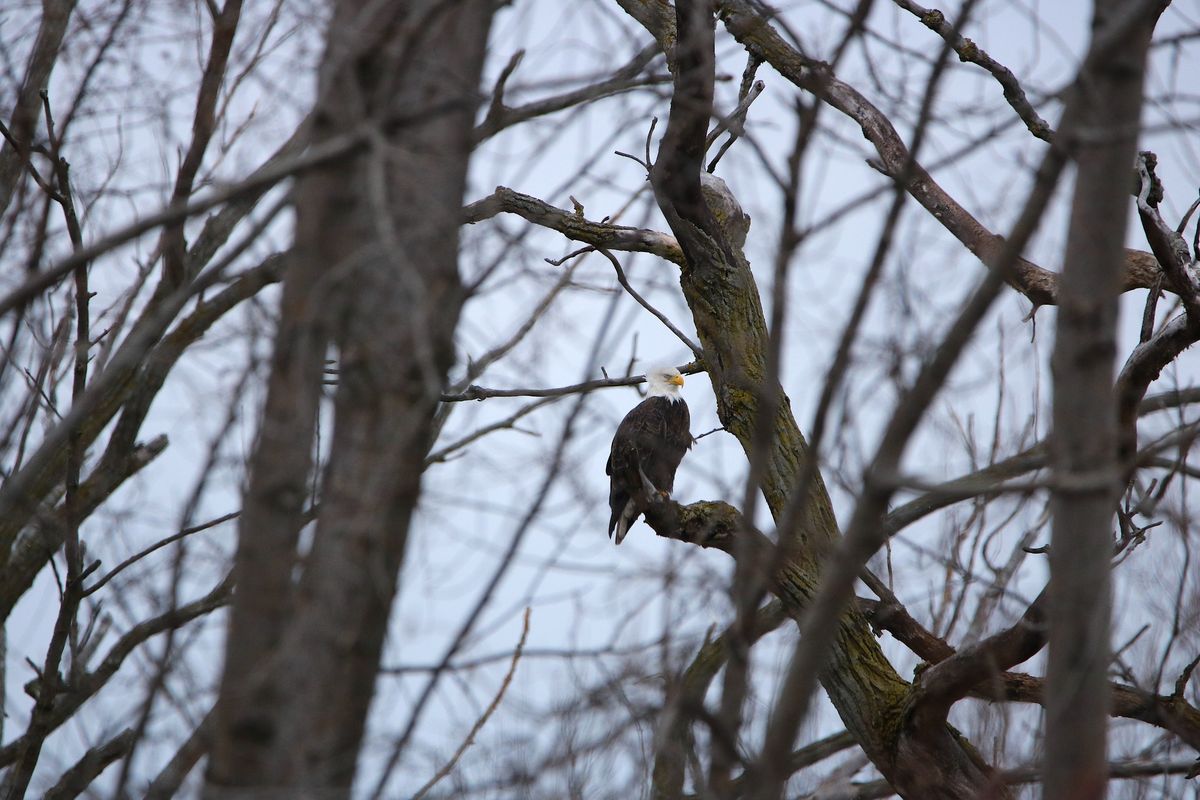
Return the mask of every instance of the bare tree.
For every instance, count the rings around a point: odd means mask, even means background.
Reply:
[[[457,227],[472,136],[473,114],[492,8],[483,0],[450,7],[434,2],[396,6],[359,2],[338,3],[330,25],[311,137],[316,146],[343,136],[362,138],[361,153],[301,176],[296,183],[297,237],[288,274],[265,414],[272,421],[253,457],[233,576],[239,588],[233,606],[205,796],[241,796],[240,787],[286,791],[293,796],[330,796],[329,789],[350,791],[393,597],[440,392],[453,359],[453,337],[463,293],[457,270]],[[340,367],[328,467],[322,477],[316,526],[299,585],[290,587],[307,503],[307,485],[327,339],[333,344]]]
[[[0,12],[0,261],[0,601],[6,629],[3,797],[865,797],[1182,797],[1198,769],[1200,606],[1193,566],[1197,370],[1185,353],[1200,336],[1197,204],[1179,203],[1200,181],[1192,92],[1199,24],[1192,9],[1156,0],[1072,2],[1032,11],[976,0],[934,10],[905,0],[810,3],[776,10],[750,0],[650,0],[273,3],[52,0]],[[671,498],[644,486],[641,524],[618,551],[602,537],[607,444],[652,359],[667,351],[682,363],[697,436]]]

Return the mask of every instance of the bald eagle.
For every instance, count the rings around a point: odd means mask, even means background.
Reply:
[[[605,472],[611,477],[609,534],[619,546],[630,527],[644,511],[637,498],[645,498],[640,470],[658,491],[667,495],[673,490],[674,477],[679,464],[692,443],[689,409],[678,391],[684,382],[683,375],[672,366],[651,369],[646,376],[649,390],[646,398],[626,415],[615,434]]]

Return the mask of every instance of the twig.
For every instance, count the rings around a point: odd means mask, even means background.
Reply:
[[[630,159],[642,166],[646,171],[649,174],[653,167],[653,163],[651,160],[650,147],[653,133],[657,125],[658,121],[658,117],[652,117],[651,123],[648,130],[645,141],[645,154],[644,158],[640,158],[631,154],[620,151],[613,151],[616,155]]]
[[[637,156],[621,151],[614,151],[615,155],[629,159],[640,165],[648,172],[650,171],[652,165]]]
[[[654,116],[648,129],[645,141],[645,163],[647,166],[647,171],[649,172],[652,166],[650,150],[653,133],[656,128],[658,121],[658,117]]]
[[[1200,663],[1200,654],[1186,666],[1175,683],[1174,689],[1172,697],[1182,699],[1187,685],[1194,671]]]
[[[618,260],[607,250],[603,248],[596,248],[599,253],[609,260],[613,266],[620,284],[637,302],[658,319],[693,352],[698,362],[702,363],[705,355],[699,345],[695,343],[670,321],[668,317],[645,300],[630,284]]]
[[[1200,206],[1200,197],[1197,197],[1188,208],[1176,229],[1177,234],[1182,235],[1192,215]]]
[[[431,453],[425,458],[424,465],[428,467],[433,464],[445,462],[453,454],[489,434],[501,430],[507,429],[518,430],[514,424],[520,419],[541,407],[556,401],[561,397],[546,397],[527,404],[507,418],[485,426]]]
[[[192,136],[177,173],[171,197],[172,205],[184,203],[193,193],[198,175],[218,122],[218,101],[226,75],[227,67],[243,4],[242,0],[226,0],[218,14],[214,14],[206,61],[194,103]],[[184,228],[185,218],[180,217],[164,226],[159,242],[163,278],[170,288],[176,288],[188,281]],[[117,787],[119,795],[125,772]]]
[[[83,596],[87,597],[99,590],[125,569],[159,549],[190,535],[210,529],[240,516],[241,511],[234,511],[200,524],[186,528],[153,544],[134,555],[128,558],[100,579],[94,584],[83,591]]]
[[[481,127],[486,127],[490,124],[494,124],[495,118],[499,116],[505,108],[503,100],[506,86],[508,81],[525,56],[525,49],[518,49],[512,55],[498,77],[493,90],[488,112]]]
[[[37,185],[51,198],[55,200],[59,199],[57,193],[47,183],[38,171],[29,156],[28,152],[14,137],[1,118],[0,120],[0,134],[8,143],[15,153],[19,156]]]
[[[63,276],[96,257],[163,225],[193,216],[274,185],[284,179],[350,155],[362,147],[366,139],[366,131],[356,131],[310,147],[295,157],[282,160],[270,168],[258,171],[244,181],[221,188],[204,197],[184,202],[175,202],[100,239],[65,258],[53,266],[39,272],[0,300],[0,318],[23,305],[59,280]]]
[[[420,800],[441,780],[450,773],[468,747],[472,745],[476,736],[499,705],[511,682],[524,647],[529,630],[531,609],[527,607],[525,611],[521,636],[512,656],[510,667],[495,697],[483,714],[475,723],[451,759],[413,796],[412,800]]]
[[[629,377],[600,379],[556,388],[531,388],[497,389],[487,388],[470,384],[465,390],[455,393],[444,393],[440,398],[442,402],[459,402],[500,397],[553,397],[590,392],[597,389],[614,387],[635,386],[645,382],[645,376],[633,376]],[[687,375],[703,372],[704,368],[696,361],[678,367],[681,373]]]
[[[973,41],[960,35],[956,27],[947,22],[944,14],[940,10],[924,8],[909,0],[894,0],[896,5],[917,17],[925,26],[939,35],[957,54],[961,61],[976,64],[991,74],[1000,85],[1006,100],[1034,136],[1048,142],[1052,140],[1054,132],[1049,124],[1034,109],[1017,79],[1007,67],[996,61]]]
[[[750,106],[764,90],[765,86],[764,81],[758,80],[749,85],[743,84],[744,92],[738,106],[728,118],[722,119],[706,139],[705,147],[706,151],[721,133],[727,128],[731,135],[722,145],[706,167],[708,173],[713,173],[720,160],[732,145],[742,134],[746,115]],[[746,70],[748,76],[752,76],[754,70],[760,62],[755,55],[750,55]]]
[[[743,131],[741,127],[744,121],[744,116],[749,107],[765,88],[765,82],[758,80],[748,84],[744,84],[738,105],[728,116],[720,117],[716,125],[706,136],[705,149],[709,149],[719,136],[726,131],[730,131],[732,139],[739,137]],[[755,56],[751,55],[747,65],[747,71],[755,70],[760,62]],[[706,171],[712,172],[711,168]]]
[[[1160,297],[1162,285],[1162,276],[1160,275],[1154,286],[1150,289],[1146,299],[1139,339],[1140,343],[1148,342],[1153,336],[1157,305]]]
[[[625,65],[603,80],[520,106],[508,107],[501,102],[498,107],[490,107],[487,116],[474,130],[475,143],[484,141],[502,130],[535,118],[582,105],[641,87],[670,82],[669,74],[641,74],[660,52],[657,43],[651,43],[642,49]]]

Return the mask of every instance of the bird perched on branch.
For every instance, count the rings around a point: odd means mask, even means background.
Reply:
[[[611,514],[608,531],[618,545],[623,541],[630,527],[649,505],[649,492],[656,492],[669,498],[678,466],[693,441],[690,431],[690,416],[688,408],[679,391],[685,380],[677,368],[668,366],[651,369],[646,376],[648,387],[647,397],[630,411],[619,425],[613,440],[605,472],[611,477],[610,490],[610,504]]]

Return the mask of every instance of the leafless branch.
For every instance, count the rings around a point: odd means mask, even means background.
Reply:
[[[691,350],[695,357],[695,363],[704,363],[704,354],[700,347],[685,334],[664,314],[644,299],[630,284],[619,262],[611,252],[604,248],[597,248],[598,252],[611,262],[616,273],[618,281],[625,290],[644,308],[657,318],[682,342]]]
[[[44,796],[44,800],[72,800],[87,791],[89,787],[105,768],[123,756],[129,749],[132,744],[135,733],[131,728],[126,730],[104,743],[88,750],[75,765],[63,774],[59,780]]]
[[[554,96],[515,107],[508,107],[503,104],[503,92],[506,79],[516,65],[511,61],[499,78],[486,118],[475,129],[476,142],[486,140],[500,131],[526,121],[570,108],[577,108],[588,103],[638,88],[671,82],[669,75],[643,75],[642,72],[660,52],[657,43],[651,43],[638,52],[628,63],[603,80]]]
[[[682,255],[673,237],[654,231],[591,221],[581,216],[558,209],[534,197],[503,187],[497,187],[493,194],[465,207],[463,222],[473,224],[505,212],[515,214],[533,223],[556,231],[573,240],[596,247],[614,250],[650,253],[677,264],[682,264]],[[5,308],[0,304],[0,313]]]
[[[193,193],[195,181],[214,131],[217,103],[242,9],[242,0],[225,0],[220,12],[214,16],[207,60],[199,86],[193,116],[192,136],[178,173],[170,201],[170,206],[180,206],[186,203]],[[177,288],[190,278],[185,271],[184,217],[178,217],[165,225],[159,248],[162,254],[164,282],[171,288]]]
[[[516,430],[516,423],[521,419],[542,407],[556,401],[565,395],[557,395],[543,398],[525,405],[508,417],[480,428],[465,436],[430,453],[425,460],[426,467],[436,463],[443,463],[460,451],[490,434],[502,430]]]
[[[633,376],[626,378],[606,378],[560,387],[543,389],[539,388],[495,389],[471,385],[461,392],[450,394],[442,394],[441,402],[459,402],[475,400],[482,400],[495,397],[558,397],[566,395],[584,393],[604,388],[634,386],[645,382],[645,376]],[[704,371],[702,366],[695,361],[678,367],[681,373],[689,375]]]
[[[148,785],[144,800],[168,800],[176,795],[181,785],[193,768],[208,751],[211,743],[212,723],[212,712],[210,711],[177,750],[173,756]]]
[[[236,511],[215,518],[203,523],[186,528],[153,544],[127,559],[84,590],[84,597],[88,596],[98,591],[115,577],[128,567],[140,561],[152,553],[166,546],[193,534],[207,530],[239,517],[241,511]]]
[[[441,780],[449,774],[468,747],[473,743],[476,736],[499,705],[512,679],[521,656],[529,630],[530,609],[526,607],[521,636],[513,653],[509,669],[491,703],[476,721],[458,749],[445,765],[413,795],[413,800],[420,800]]]
[[[69,692],[64,693],[45,719],[46,734],[54,730],[71,718],[77,709],[103,687],[116,673],[128,655],[150,638],[170,629],[179,627],[225,605],[229,599],[232,587],[231,582],[227,577],[205,596],[135,625],[114,644],[96,668],[72,681]],[[12,766],[25,747],[29,747],[32,741],[28,732],[0,748],[0,767]],[[40,686],[34,691],[41,692]]]
[[[366,138],[365,132],[356,131],[343,137],[332,139],[309,148],[303,154],[285,160],[272,168],[260,171],[243,181],[214,191],[204,197],[170,205],[110,234],[104,236],[34,276],[0,300],[0,318],[25,304],[79,266],[121,245],[165,224],[193,216],[273,185],[286,178],[343,158],[362,146]]]
[[[913,162],[908,149],[888,118],[862,94],[824,69],[820,63],[803,55],[781,38],[771,25],[765,23],[747,0],[722,0],[723,21],[734,38],[800,88],[808,90],[856,122],[877,152],[882,172],[894,179],[906,174],[905,165]],[[917,162],[904,189],[971,252],[992,269],[996,269],[1005,246],[1005,239],[992,233],[939,185]],[[1005,276],[1006,281],[1037,305],[1057,303],[1058,279],[1056,275],[1019,256]],[[1151,255],[1137,251],[1127,251],[1125,276],[1122,290],[1152,286],[1158,272],[1157,264]]]
[[[991,74],[1000,85],[1006,100],[1034,136],[1047,142],[1051,141],[1053,132],[1049,125],[1032,106],[1018,80],[1008,68],[998,62],[983,50],[973,41],[962,36],[956,27],[951,25],[940,10],[923,8],[910,0],[894,0],[896,5],[917,17],[925,26],[939,35],[952,47],[962,61],[976,64]]]

